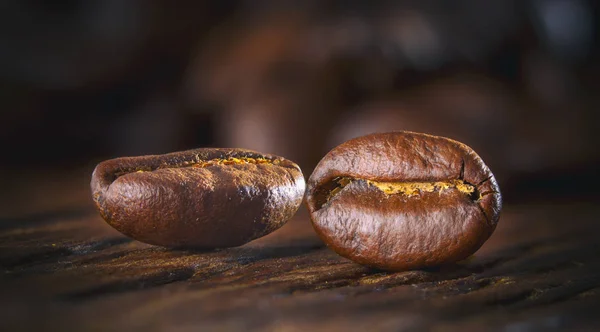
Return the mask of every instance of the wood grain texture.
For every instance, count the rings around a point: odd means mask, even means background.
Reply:
[[[542,205],[507,206],[503,212],[497,231],[474,256],[458,264],[431,270],[390,273],[362,267],[340,257],[324,246],[313,232],[305,210],[280,230],[266,237],[237,248],[203,252],[167,250],[130,240],[111,228],[95,213],[87,196],[68,207],[52,211],[35,209],[35,203],[24,213],[0,217],[0,330],[95,330],[194,331],[265,330],[269,331],[452,330],[482,330],[523,331],[555,329],[595,330],[600,328],[600,272],[598,207],[594,204]]]

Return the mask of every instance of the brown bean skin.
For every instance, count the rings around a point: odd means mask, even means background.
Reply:
[[[265,235],[281,227],[297,210],[304,194],[305,182],[299,166],[284,158],[241,149],[216,149],[206,148],[160,155],[116,158],[99,163],[92,176],[91,185],[93,199],[100,214],[110,225],[127,236],[146,243],[168,247],[215,248],[238,246]]]
[[[429,267],[456,262],[474,253],[487,240],[494,230],[498,221],[502,203],[500,191],[494,176],[478,155],[466,145],[446,138],[411,132],[394,132],[368,135],[350,140],[333,149],[321,160],[307,183],[306,202],[315,230],[328,246],[342,256],[364,265],[387,270],[405,270]]]

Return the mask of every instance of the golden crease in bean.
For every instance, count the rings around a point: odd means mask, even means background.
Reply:
[[[150,172],[158,169],[169,168],[183,168],[185,167],[202,168],[219,165],[230,165],[253,164],[262,164],[279,165],[281,161],[277,159],[273,160],[265,158],[241,157],[229,157],[227,158],[219,158],[208,160],[200,160],[187,162],[177,165],[166,165],[153,169],[149,167],[140,166],[140,167],[133,170],[131,169],[123,170],[115,173],[115,177],[119,177],[131,173],[139,173]]]
[[[277,164],[280,162],[277,160],[272,160],[264,158],[238,157],[240,158],[230,157],[223,159],[215,159],[204,161],[199,162],[192,165],[190,167],[202,168],[217,165],[224,165],[245,164]]]
[[[417,196],[422,193],[438,192],[440,194],[444,191],[451,189],[455,189],[466,195],[472,195],[476,190],[475,186],[458,179],[444,181],[422,182],[387,182],[359,179],[348,177],[341,177],[334,180],[337,184],[329,193],[325,203],[327,203],[345,187],[355,181],[364,181],[369,185],[375,187],[386,195],[403,195],[407,197]],[[481,199],[481,195],[478,195],[477,199]]]

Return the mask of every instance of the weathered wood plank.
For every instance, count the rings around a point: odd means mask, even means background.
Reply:
[[[475,256],[459,264],[430,270],[389,273],[356,265],[327,249],[315,235],[304,211],[279,231],[242,247],[223,250],[200,252],[164,249],[143,244],[126,238],[105,224],[89,205],[81,204],[58,212],[31,214],[27,217],[3,217],[0,228],[1,304],[0,322],[4,329],[155,330],[167,329],[180,330],[323,330],[408,329],[455,330],[491,328],[521,330],[570,327],[588,329],[600,326],[597,311],[600,306],[600,258],[597,243],[599,208],[592,204],[517,206],[506,208],[496,233]]]

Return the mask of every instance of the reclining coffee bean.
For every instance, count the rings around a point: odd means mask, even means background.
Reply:
[[[169,247],[213,248],[238,246],[265,235],[281,227],[297,210],[304,194],[305,182],[299,166],[284,158],[242,149],[216,149],[206,148],[160,155],[118,158],[99,163],[92,176],[91,185],[93,198],[102,217],[112,226],[124,234],[142,242]]]

